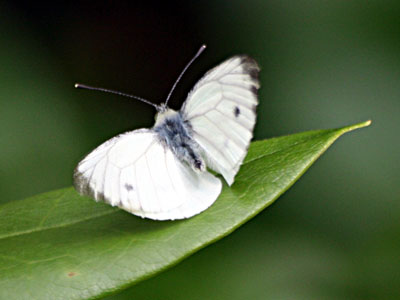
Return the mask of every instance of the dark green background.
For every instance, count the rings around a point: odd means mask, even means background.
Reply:
[[[400,299],[400,184],[399,180],[400,76],[400,1],[256,1],[136,2],[45,2],[3,1],[0,5],[0,189],[4,202],[71,185],[73,169],[81,157],[100,143],[118,133],[137,128],[152,126],[154,113],[151,107],[125,98],[73,89],[74,82],[79,82],[112,88],[147,98],[157,103],[162,102],[181,70],[202,43],[207,43],[208,49],[187,73],[174,94],[171,106],[178,109],[191,87],[206,70],[233,54],[248,53],[262,66],[260,100],[255,138],[260,139],[314,129],[338,127],[370,119],[374,122],[370,127],[345,136],[336,144],[277,202],[235,233],[198,253],[167,272],[139,284],[109,299]]]

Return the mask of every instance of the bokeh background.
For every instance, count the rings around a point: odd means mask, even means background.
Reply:
[[[3,203],[72,184],[72,171],[83,155],[105,140],[119,133],[140,127],[152,127],[154,108],[127,98],[74,89],[74,83],[79,82],[116,89],[150,99],[156,103],[162,102],[181,70],[203,42],[209,47],[183,78],[172,98],[171,107],[179,108],[189,90],[206,70],[232,55],[246,53],[254,57],[262,67],[260,99],[255,139],[262,139],[314,129],[332,128],[372,119],[371,127],[344,136],[287,192],[273,205],[231,235],[201,251],[170,270],[106,299],[400,299],[400,185],[399,181],[400,77],[400,1],[256,1],[150,1],[143,2],[125,1],[8,1],[0,2],[0,186]]]

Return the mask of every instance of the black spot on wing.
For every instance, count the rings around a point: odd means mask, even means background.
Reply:
[[[126,183],[124,186],[127,191],[131,191],[134,190],[133,186],[130,184]]]
[[[240,115],[240,110],[238,106],[237,105],[234,109],[234,114],[236,118]]]

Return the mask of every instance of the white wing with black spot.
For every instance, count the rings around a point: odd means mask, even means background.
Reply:
[[[204,151],[209,167],[222,175],[230,186],[247,153],[248,146],[253,135],[253,130],[256,120],[256,107],[258,103],[257,92],[259,85],[258,76],[259,68],[254,59],[244,55],[233,57],[207,72],[199,82],[194,86],[182,108],[184,119],[190,123],[193,131],[194,138]]]
[[[205,210],[216,200],[221,191],[221,181],[208,172],[196,173],[189,167],[178,160],[169,148],[163,145],[159,140],[156,133],[151,130],[141,129],[122,134],[109,140],[98,147],[83,159],[78,165],[74,174],[74,186],[80,193],[119,207],[133,214],[143,217],[159,220],[168,220],[188,218]]]

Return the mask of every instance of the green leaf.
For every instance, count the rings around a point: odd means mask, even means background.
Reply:
[[[187,220],[177,221],[154,221],[138,218],[123,211],[78,195],[72,188],[62,189],[0,206],[0,299],[84,299],[103,296],[133,284],[170,267],[196,251],[225,236],[250,219],[274,201],[295,182],[320,155],[341,135],[349,131],[369,125],[370,121],[339,129],[314,131],[260,141],[252,143],[247,157],[231,188],[225,186],[219,198],[213,206],[201,214]]]

